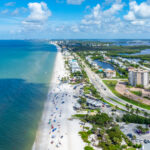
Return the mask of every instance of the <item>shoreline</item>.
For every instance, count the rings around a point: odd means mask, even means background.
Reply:
[[[42,113],[41,120],[39,122],[38,128],[36,132],[36,136],[32,147],[32,150],[36,150],[36,148],[39,142],[39,138],[41,133],[40,133],[42,129],[42,126],[44,125],[42,125],[44,121],[43,119],[46,119],[43,117],[47,115],[44,113],[47,113],[47,108],[46,107],[48,103],[48,95],[47,93],[47,98],[45,102],[44,103],[44,107]],[[49,93],[52,87],[52,81],[55,75],[56,64],[59,50],[58,51],[58,47],[55,45],[57,49],[57,52],[54,64],[52,75],[50,79],[49,86],[49,88],[48,93]]]
[[[56,46],[57,50],[56,58],[55,60],[52,77],[50,81],[49,90],[48,94],[47,99],[45,102],[43,111],[40,123],[38,129],[36,133],[36,137],[34,143],[32,147],[32,150],[53,150],[57,149],[64,150],[83,150],[85,145],[78,133],[81,129],[79,124],[79,120],[71,120],[73,121],[68,120],[72,115],[76,113],[73,109],[74,102],[75,104],[77,100],[73,98],[74,91],[73,90],[73,86],[68,84],[69,83],[61,83],[61,81],[60,81],[62,77],[68,74],[64,67],[64,60],[61,52],[61,48],[56,44],[52,44]]]

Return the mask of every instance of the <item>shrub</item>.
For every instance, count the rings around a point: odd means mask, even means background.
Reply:
[[[97,125],[102,126],[110,125],[111,121],[112,123],[112,118],[110,117],[105,113],[100,113],[102,114],[97,114],[93,116],[87,116],[86,121],[90,122]]]
[[[150,119],[148,118],[144,118],[146,117],[139,116],[132,114],[125,114],[124,116],[123,114],[122,120],[125,122],[133,123],[144,124],[150,124]]]
[[[79,133],[81,136],[82,140],[86,143],[90,143],[90,140],[89,142],[88,137],[91,133],[91,131],[86,131],[88,132],[82,131],[79,132]]]
[[[90,146],[86,146],[85,145],[84,150],[95,150]]]

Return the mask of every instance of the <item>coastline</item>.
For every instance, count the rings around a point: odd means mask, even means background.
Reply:
[[[85,145],[82,140],[78,133],[81,129],[79,124],[79,120],[71,120],[73,121],[68,120],[72,115],[76,113],[73,109],[73,106],[76,101],[73,97],[73,86],[68,84],[61,83],[60,79],[64,76],[68,74],[64,67],[64,60],[61,52],[61,48],[57,45],[55,44],[56,47],[58,51],[56,55],[56,57],[54,65],[52,77],[50,81],[50,86],[46,102],[45,101],[42,117],[37,131],[35,140],[33,145],[32,150],[53,150],[57,149],[64,150],[83,150]],[[56,131],[53,132],[53,127]]]

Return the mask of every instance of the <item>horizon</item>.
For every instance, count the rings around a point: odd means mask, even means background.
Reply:
[[[48,1],[36,0],[28,1],[22,0],[21,2],[18,0],[2,0],[0,3],[0,39],[150,39],[150,20],[150,0],[101,0],[103,1],[95,0],[58,0]]]
[[[89,39],[91,38],[87,39],[83,39],[85,38],[81,39],[80,38],[78,39],[62,39],[64,38],[60,39],[59,38],[57,39],[58,38],[54,39],[45,39],[47,38],[43,39],[45,38],[41,39],[35,39],[37,38],[33,39],[0,39],[0,41],[1,41],[5,40],[3,41],[11,40],[40,40],[38,41],[42,40],[40,41],[45,40],[51,40],[49,41],[57,40],[55,41],[59,40],[57,41],[62,40],[150,40],[150,38],[144,39],[139,39],[141,38],[137,39],[133,39],[129,38],[131,39],[127,38],[126,39],[124,38],[125,39],[119,38],[121,39],[117,38],[119,39],[108,39],[110,38],[106,39],[108,38],[104,39],[97,39],[99,38],[95,39],[93,38]]]

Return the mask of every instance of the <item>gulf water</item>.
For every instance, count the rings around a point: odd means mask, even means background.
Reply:
[[[54,64],[57,50],[55,46],[49,44],[48,41],[16,40],[11,41],[7,40],[8,41],[0,41],[0,150],[31,150],[35,139],[36,133],[43,109],[45,100],[46,100],[50,81],[52,74]]]

